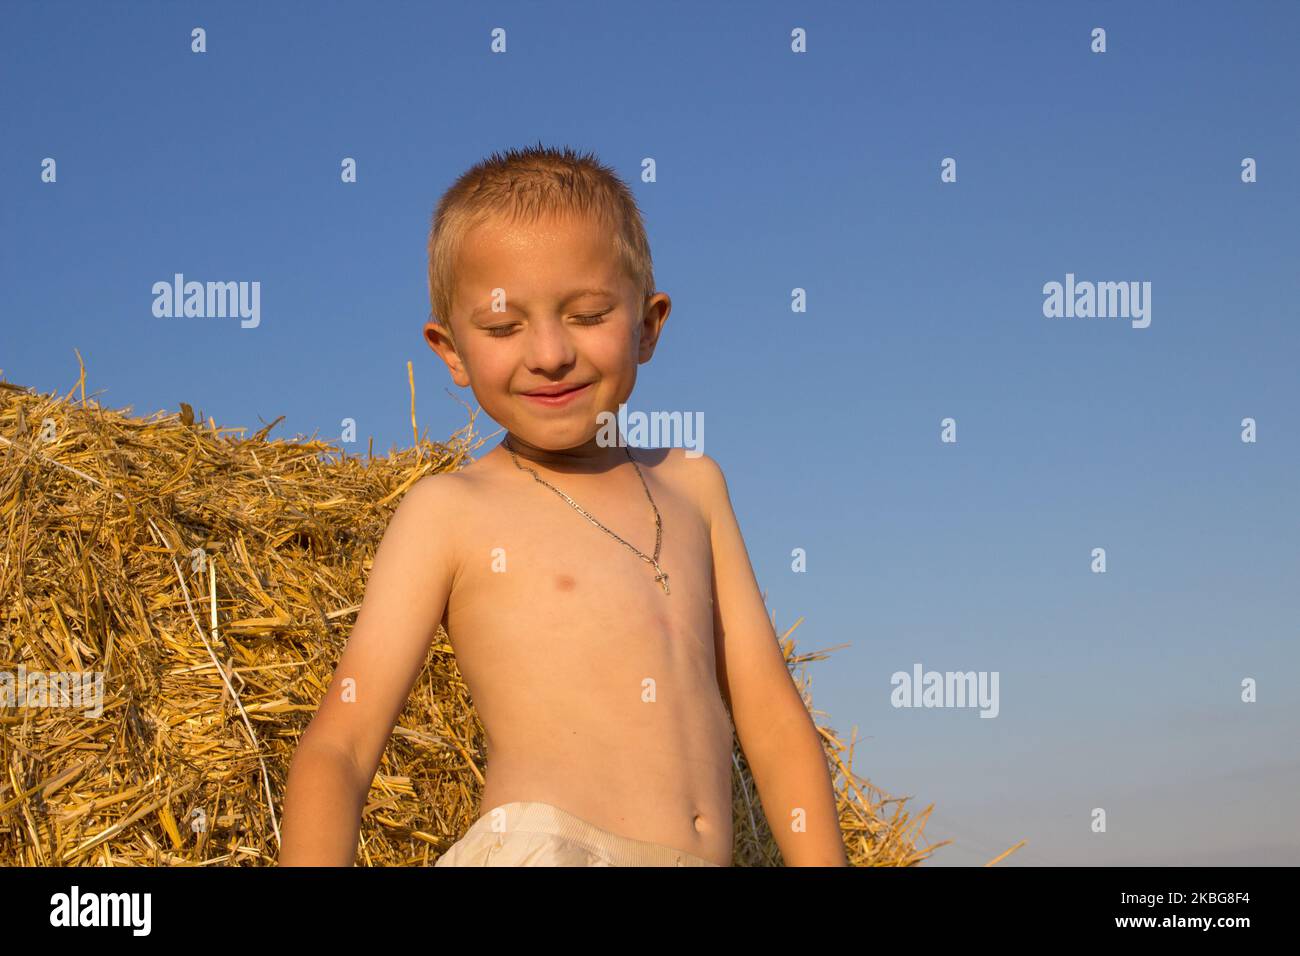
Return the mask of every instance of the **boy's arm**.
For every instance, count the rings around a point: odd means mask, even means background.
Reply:
[[[733,509],[723,472],[706,454],[699,458],[702,500],[709,521],[713,561],[714,640],[719,688],[729,707],[738,738],[756,784],[767,820],[787,866],[847,866],[833,785],[821,739],[787,667],[761,595]]]
[[[301,738],[291,766],[285,796],[280,866],[354,865],[362,812],[369,788],[396,721],[406,703],[445,611],[455,570],[454,550],[457,485],[451,475],[422,478],[408,490],[393,516],[377,550],[357,618],[320,708]]]

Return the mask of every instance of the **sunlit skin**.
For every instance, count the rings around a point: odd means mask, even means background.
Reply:
[[[663,568],[671,575],[671,598],[658,589],[649,569],[521,477],[500,444],[460,473],[471,491],[456,512],[462,541],[499,543],[519,560],[508,575],[487,573],[483,560],[464,569],[463,597],[451,604],[446,624],[489,736],[489,763],[481,799],[483,810],[513,800],[545,799],[616,833],[673,846],[726,866],[732,845],[729,706],[784,857],[794,865],[846,865],[833,792],[818,734],[787,672],[715,462],[641,448],[634,453],[663,518]],[[667,294],[642,295],[619,265],[608,224],[567,215],[530,223],[493,219],[471,231],[461,247],[451,320],[455,344],[434,322],[424,332],[459,387],[470,387],[485,412],[505,429],[514,452],[646,554],[654,549],[654,525],[627,448],[599,446],[600,412],[615,413],[633,392],[639,365],[650,362],[672,305]],[[592,385],[562,407],[541,407],[521,394],[548,384],[588,382]],[[648,706],[639,693],[644,677],[653,675],[665,696]],[[790,829],[794,807],[811,818],[807,833]],[[491,311],[497,289],[504,293],[504,311]],[[736,698],[721,699],[730,685],[727,670],[736,682]]]
[[[460,250],[450,336],[436,323],[424,335],[460,387],[471,387],[484,412],[502,426],[521,461],[571,496],[611,531],[604,532],[521,472],[501,445],[460,469],[424,477],[407,490],[375,555],[364,600],[331,687],[299,746],[286,791],[283,863],[347,865],[355,855],[363,805],[397,715],[425,663],[438,622],[442,622],[484,730],[487,757],[479,815],[511,802],[544,802],[624,839],[653,843],[726,867],[734,843],[732,776],[733,722],[782,856],[791,865],[845,864],[836,805],[822,742],[788,671],[758,587],[718,464],[706,455],[688,459],[681,448],[632,448],[598,445],[599,412],[615,413],[633,392],[639,365],[651,360],[671,306],[667,294],[643,295],[620,267],[607,224],[571,217],[550,217],[536,224],[491,220],[472,231]],[[559,383],[591,383],[564,405],[542,406],[523,393]],[[670,595],[638,554],[656,550],[656,510],[663,518],[660,563],[671,579]],[[345,678],[364,690],[346,699],[339,689]],[[496,288],[505,291],[505,311],[491,311]]]
[[[462,591],[450,602],[446,622],[462,674],[470,686],[487,734],[489,756],[480,810],[517,800],[543,800],[618,834],[680,849],[726,865],[731,845],[730,726],[715,678],[709,540],[693,475],[679,450],[637,449],[635,455],[664,523],[662,559],[673,580],[671,601],[653,579],[654,572],[518,472],[508,452],[500,444],[456,474],[463,496],[457,510],[458,539],[472,547],[499,546],[510,561],[508,574],[493,573],[487,560],[461,564]],[[486,414],[506,428],[511,449],[646,554],[654,550],[655,521],[626,448],[598,445],[599,412],[615,413],[633,392],[639,365],[650,361],[672,304],[665,293],[644,297],[621,268],[606,224],[587,218],[554,216],[524,225],[497,218],[469,232],[462,245],[451,322],[455,343],[437,323],[425,326],[426,339],[445,362],[456,385],[469,386]],[[564,406],[542,407],[522,395],[544,385],[592,383]],[[644,700],[642,681],[651,676],[663,697],[651,705]],[[491,310],[497,289],[504,293],[504,311]]]
[[[651,360],[671,308],[671,298],[661,291],[644,298],[621,267],[610,242],[608,229],[585,217],[552,215],[536,223],[514,223],[501,216],[472,229],[461,246],[451,324],[455,345],[441,326],[429,321],[424,330],[426,341],[443,358],[456,385],[470,387],[486,414],[507,429],[509,445],[522,458],[558,473],[599,473],[627,459],[622,448],[598,446],[599,412],[616,412],[634,390],[638,366]],[[521,394],[543,385],[592,382],[592,387],[562,408],[541,408]],[[503,289],[505,311],[492,311],[494,289]],[[506,454],[499,446],[492,454]]]

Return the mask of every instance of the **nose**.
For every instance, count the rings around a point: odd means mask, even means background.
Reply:
[[[524,360],[531,371],[548,374],[562,373],[575,363],[576,353],[570,333],[561,321],[549,319],[527,323],[522,333],[525,337],[524,350]]]

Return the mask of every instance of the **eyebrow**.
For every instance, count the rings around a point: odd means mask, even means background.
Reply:
[[[600,288],[589,288],[570,291],[560,302],[561,307],[576,299],[586,296],[597,296],[616,297],[614,292]],[[487,303],[478,306],[470,312],[470,318],[476,317],[482,313],[491,311],[491,304]],[[507,295],[507,304],[510,299]]]

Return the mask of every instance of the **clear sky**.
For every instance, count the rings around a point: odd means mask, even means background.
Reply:
[[[956,840],[934,862],[977,865],[1026,838],[1011,864],[1298,863],[1300,558],[1297,302],[1300,298],[1300,6],[1293,3],[419,3],[335,4],[6,2],[0,15],[0,283],[0,367],[8,381],[65,392],[76,379],[78,348],[102,402],[145,414],[187,402],[224,425],[258,426],[286,414],[276,433],[337,436],[345,416],[379,449],[410,442],[406,361],[415,362],[420,426],[436,439],[463,427],[472,392],[456,388],[419,334],[426,315],[425,242],[433,203],[460,172],[492,151],[541,142],[593,151],[629,181],[646,216],[659,285],[675,302],[658,354],[641,372],[632,407],[704,414],[706,452],[720,462],[779,631],[801,616],[801,647],[846,646],[812,669],[815,705],[844,737],[857,725],[856,770],[889,791],[937,806],[927,833]],[[152,285],[180,273],[193,280],[261,282],[260,321],[154,318]],[[999,713],[891,706],[892,673],[925,670],[999,672]],[[1150,321],[1045,317],[1043,285],[1077,281],[1151,282]],[[357,159],[358,182],[340,182],[342,158]],[[207,53],[189,51],[194,26],[207,29]],[[1090,52],[1092,28],[1106,28],[1106,52]],[[807,30],[807,53],[791,52],[792,29]],[[957,443],[939,441],[945,417],[957,421]],[[495,27],[506,29],[507,53],[489,51]],[[45,157],[57,160],[57,183],[40,182]],[[943,159],[956,159],[957,182],[940,182]],[[1091,572],[1093,548],[1106,548],[1106,573]],[[792,289],[807,290],[807,312],[791,311]],[[1243,158],[1256,160],[1258,182],[1242,183]],[[645,156],[656,160],[657,182],[639,178]],[[1240,440],[1245,417],[1257,421],[1257,442]],[[1241,701],[1244,679],[1257,680],[1257,702]],[[1104,835],[1089,828],[1096,807],[1107,811]],[[791,570],[793,549],[806,549],[807,571]]]

